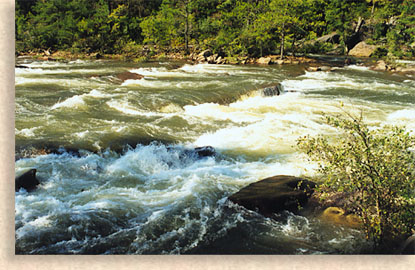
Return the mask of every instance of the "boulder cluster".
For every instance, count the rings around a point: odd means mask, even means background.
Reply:
[[[219,64],[228,64],[229,62],[225,59],[223,55],[215,54],[212,53],[211,50],[208,49],[203,51],[198,54],[192,54],[190,55],[191,59],[195,61],[200,63]]]

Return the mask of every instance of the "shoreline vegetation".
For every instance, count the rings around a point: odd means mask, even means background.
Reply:
[[[145,2],[137,0],[125,1],[112,0],[86,1],[71,0],[31,1],[17,0],[16,5],[16,55],[33,55],[43,60],[69,58],[105,58],[136,61],[140,62],[155,59],[171,59],[200,60],[200,52],[210,52],[205,57],[207,62],[236,64],[257,63],[262,64],[275,63],[279,64],[309,61],[308,58],[298,58],[297,55],[306,56],[312,54],[378,58],[384,60],[387,66],[386,70],[393,70],[404,65],[394,63],[398,59],[415,59],[415,4],[412,0],[375,1],[355,0],[351,1],[331,0],[297,0],[293,1],[273,0],[212,0],[160,0]]]

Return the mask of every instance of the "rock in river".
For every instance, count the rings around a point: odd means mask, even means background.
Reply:
[[[316,185],[315,183],[298,177],[282,175],[278,175],[264,179],[249,185],[243,188],[238,192],[230,196],[229,200],[251,210],[256,211],[266,216],[270,216],[274,213],[286,210],[296,212],[299,208],[301,206],[305,205],[308,199],[314,191]]]
[[[204,157],[215,156],[216,154],[216,152],[214,148],[210,146],[205,146],[203,147],[198,147],[194,149],[198,156],[200,157]]]
[[[30,170],[15,178],[15,191],[18,191],[22,188],[26,189],[27,191],[31,191],[35,189],[37,185],[39,185],[40,184],[37,178],[36,177],[36,169],[30,169]]]
[[[261,93],[262,95],[267,97],[280,95],[283,91],[283,87],[279,82],[277,85],[269,87],[262,89]]]
[[[144,76],[136,73],[128,72],[130,71],[126,71],[124,72],[119,74],[118,73],[116,77],[122,81],[129,80],[139,80],[143,78],[144,78]]]
[[[321,215],[321,217],[324,221],[335,224],[354,228],[358,228],[362,225],[360,219],[357,215],[353,214],[350,213],[346,215],[346,211],[341,208],[337,207],[327,207],[329,208],[325,209]]]
[[[267,65],[272,64],[272,59],[269,57],[262,57],[258,59],[257,62],[259,64],[263,65]]]

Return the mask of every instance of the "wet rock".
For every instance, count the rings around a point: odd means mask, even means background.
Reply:
[[[321,217],[324,221],[338,225],[341,225],[354,228],[357,228],[361,226],[361,222],[358,216],[354,214],[346,214],[344,210],[342,208],[336,207],[327,207],[329,208],[325,209],[321,215]]]
[[[332,67],[328,66],[321,66],[320,69],[322,71],[331,71],[332,69]]]
[[[30,67],[28,67],[23,65],[15,65],[15,68],[22,68],[26,69]]]
[[[312,72],[319,71],[331,71],[333,68],[329,66],[321,66],[317,67],[315,66],[311,66],[307,68],[307,70]]]
[[[374,45],[369,45],[364,42],[360,42],[349,51],[349,55],[359,57],[370,57],[375,51],[378,47]]]
[[[286,210],[296,212],[299,210],[299,206],[302,206],[306,204],[308,199],[314,191],[316,184],[305,179],[292,176],[279,175],[264,179],[249,185],[229,197],[229,200],[246,208],[260,213],[266,216],[270,216],[274,213],[280,212]]]
[[[26,189],[27,191],[31,191],[37,188],[35,187],[40,184],[40,183],[36,177],[36,169],[30,169],[30,170],[26,172],[15,178],[15,191],[19,191],[22,188]]]
[[[193,150],[197,153],[197,155],[200,157],[204,157],[215,156],[216,154],[216,153],[215,149],[211,146],[206,146],[202,147],[198,147]]]
[[[263,88],[261,92],[262,96],[270,97],[272,96],[276,96],[280,95],[283,91],[283,87],[279,82],[277,85],[270,87]]]
[[[317,71],[321,71],[320,67],[311,66],[306,69],[309,71],[316,72]]]
[[[272,59],[269,57],[262,57],[258,59],[257,62],[259,64],[264,65],[268,65],[272,63]]]
[[[136,73],[132,73],[132,72],[127,71],[116,75],[116,77],[122,81],[129,80],[139,80],[143,78],[144,78],[144,76]]]
[[[373,68],[374,70],[385,71],[389,69],[388,66],[385,61],[381,60],[379,62],[378,60],[376,64]]]
[[[411,236],[404,242],[404,243],[400,253],[402,254],[409,255],[415,255],[415,234]]]

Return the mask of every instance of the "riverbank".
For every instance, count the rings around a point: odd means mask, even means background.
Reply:
[[[279,55],[268,55],[263,57],[257,58],[245,56],[228,57],[218,54],[214,54],[209,50],[205,50],[201,52],[194,52],[188,55],[180,53],[159,53],[154,55],[144,54],[140,56],[128,54],[101,54],[96,52],[92,53],[75,53],[67,51],[61,51],[51,52],[47,51],[22,53],[16,56],[16,62],[18,58],[31,58],[43,61],[56,61],[91,60],[101,59],[127,61],[141,63],[155,61],[171,61],[180,60],[191,63],[223,64],[238,65],[304,65],[307,70],[312,71],[331,71],[333,67],[340,67],[355,64],[367,67],[372,70],[403,74],[404,75],[415,76],[415,61],[394,59],[362,58],[345,55],[330,55],[285,56],[282,60]],[[23,67],[18,65],[15,67]],[[330,68],[326,68],[327,64]]]
[[[311,57],[301,56],[286,56],[283,60],[279,59],[279,55],[273,55],[257,58],[245,56],[226,57],[218,54],[213,54],[210,50],[206,50],[199,52],[194,52],[187,55],[180,53],[166,53],[162,52],[153,54],[149,53],[131,54],[103,54],[95,52],[93,53],[75,53],[68,51],[59,51],[51,52],[46,50],[42,52],[32,52],[20,53],[15,57],[20,58],[30,57],[37,60],[52,61],[57,61],[86,60],[102,59],[113,60],[122,60],[136,62],[142,62],[160,60],[185,60],[198,63],[202,63],[205,62],[211,64],[242,64],[240,65],[249,64],[289,64],[312,63],[317,61]]]

